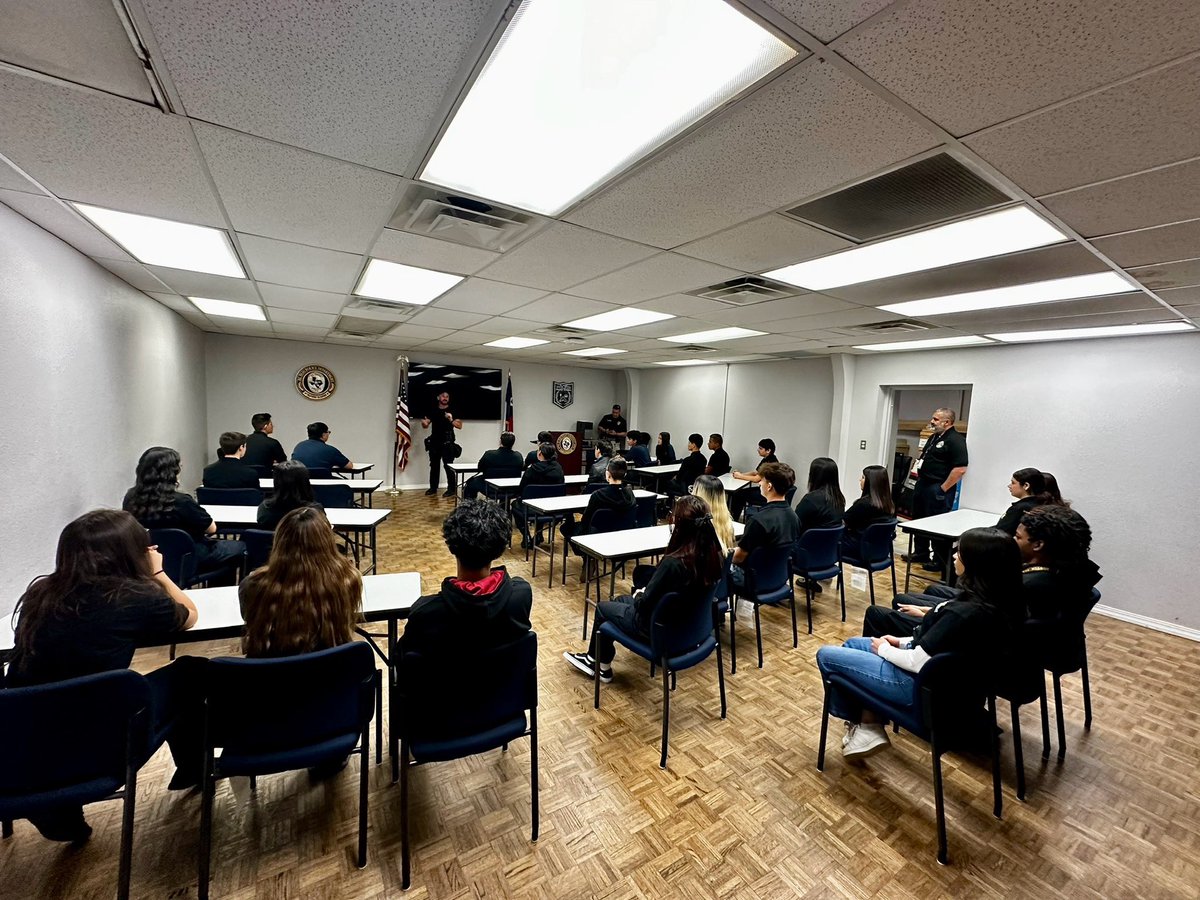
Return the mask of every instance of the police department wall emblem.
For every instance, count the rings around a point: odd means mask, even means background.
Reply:
[[[336,388],[336,381],[334,375],[328,368],[318,365],[310,365],[302,368],[297,372],[295,383],[298,391],[307,399],[317,401],[326,399],[333,394]]]
[[[554,381],[552,388],[552,401],[557,408],[564,409],[572,405],[574,400],[574,382]]]
[[[569,432],[564,432],[559,435],[556,444],[557,451],[559,455],[567,456],[572,454],[575,450],[577,446],[575,435]]]

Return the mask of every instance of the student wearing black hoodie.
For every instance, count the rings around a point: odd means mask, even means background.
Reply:
[[[617,456],[612,458],[605,472],[606,485],[590,494],[587,506],[580,521],[576,522],[573,515],[569,516],[561,523],[560,530],[565,540],[569,541],[573,536],[589,534],[592,530],[592,520],[597,512],[604,509],[612,510],[619,513],[634,508],[636,500],[633,490],[624,483],[628,467],[624,458]]]
[[[418,651],[429,656],[472,654],[513,642],[531,629],[532,590],[529,584],[521,578],[511,578],[503,566],[492,568],[492,562],[503,554],[508,542],[509,526],[503,507],[485,500],[461,501],[443,522],[442,531],[447,547],[457,560],[457,575],[444,579],[439,593],[421,597],[413,606],[399,642],[398,653]]]
[[[557,460],[557,453],[553,444],[546,442],[539,445],[535,462],[527,467],[521,478],[519,487],[523,490],[528,485],[560,485],[566,481],[561,465]],[[527,523],[528,511],[521,499],[518,497],[512,501],[511,508],[512,516],[522,533],[522,549],[532,545]]]

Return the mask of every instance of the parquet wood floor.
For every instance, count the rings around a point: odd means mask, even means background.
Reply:
[[[981,759],[946,756],[946,793],[951,866],[936,865],[931,777],[927,747],[901,734],[891,750],[856,766],[842,762],[834,729],[825,773],[815,770],[822,694],[813,659],[817,646],[858,634],[866,595],[850,590],[845,626],[827,594],[815,611],[815,632],[792,650],[787,611],[764,611],[765,669],[754,667],[752,626],[741,630],[739,672],[728,680],[729,716],[720,721],[714,662],[681,674],[673,701],[669,769],[658,769],[661,686],[641,663],[618,656],[615,682],[603,688],[603,710],[592,710],[591,683],[561,662],[561,651],[580,648],[581,593],[576,580],[547,589],[544,575],[535,585],[534,624],[540,636],[541,839],[529,843],[529,741],[478,758],[414,769],[412,781],[413,898],[732,898],[752,900],[799,897],[1200,897],[1200,739],[1194,714],[1200,681],[1200,649],[1194,643],[1097,616],[1088,622],[1095,724],[1084,733],[1078,677],[1064,678],[1068,747],[1066,763],[1042,763],[1036,703],[1022,714],[1030,802],[1014,799],[1011,736],[1004,734],[1004,820],[991,817],[990,773]],[[216,801],[213,896],[239,899],[400,897],[398,794],[386,760],[371,771],[369,865],[354,867],[357,761],[330,783],[312,784],[305,773],[262,778],[254,795],[242,778],[221,784]],[[24,821],[0,847],[0,898],[109,898],[115,890],[121,804],[108,802],[87,808],[96,834],[79,850],[47,843]],[[172,766],[164,750],[143,770],[139,781],[132,893],[145,898],[194,898],[199,798],[165,791]],[[451,501],[404,493],[381,536],[382,571],[420,571],[426,593],[454,569],[438,529]],[[139,652],[134,666],[144,672],[166,662],[165,650]],[[237,651],[234,641],[194,646],[208,656]],[[506,559],[515,575],[529,573],[522,553],[515,549]],[[890,599],[890,581],[879,575],[876,594]]]

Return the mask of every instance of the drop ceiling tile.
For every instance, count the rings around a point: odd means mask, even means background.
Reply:
[[[532,336],[532,332],[542,327],[542,323],[504,317],[495,317],[465,328],[464,332],[475,332],[488,335],[503,336]]]
[[[324,338],[328,333],[328,329],[323,327],[279,324],[277,322],[274,326],[275,334],[280,337],[291,338]]]
[[[857,307],[852,309],[824,314],[802,316],[795,318],[783,319],[770,323],[771,331],[792,334],[826,329],[832,327],[843,327],[864,325],[888,321],[899,318],[896,314],[870,308]]]
[[[306,326],[325,331],[333,327],[338,317],[337,314],[302,311],[284,308],[267,307],[267,312],[269,320],[277,326],[283,325]],[[276,326],[276,331],[280,330]]]
[[[125,281],[136,289],[147,292],[157,291],[161,292],[170,290],[144,266],[135,262],[102,258],[96,258],[95,262]]]
[[[461,347],[465,346],[478,345],[493,339],[494,336],[462,331],[453,332],[443,337],[438,339],[436,343],[448,346]]]
[[[254,283],[248,280],[188,271],[157,266],[146,266],[147,270],[157,276],[173,290],[185,296],[194,296],[242,302],[260,303],[260,299],[255,289]]]
[[[1193,305],[1200,304],[1200,286],[1184,288],[1169,289],[1157,292],[1160,298],[1173,306],[1180,308]]]
[[[420,343],[419,348],[421,353],[433,353],[437,352],[453,354],[462,352],[464,347],[469,346],[478,342],[474,341],[467,343],[457,342],[447,339],[438,340]],[[486,348],[489,350],[493,348]]]
[[[561,290],[618,269],[654,254],[655,248],[592,231],[562,222],[554,222],[533,237],[504,254],[502,258],[481,272],[488,279],[550,290]]]
[[[196,307],[184,297],[178,295],[159,292],[145,292],[151,297],[165,306],[178,312],[192,312],[196,311]]]
[[[843,0],[767,0],[768,4],[826,44],[889,5],[893,0],[854,0],[850,2]]]
[[[866,175],[932,147],[937,142],[931,133],[852,79],[811,60],[778,77],[567,216],[568,221],[664,248],[676,247]]]
[[[851,303],[819,294],[806,294],[800,296],[765,302],[744,307],[730,307],[722,312],[706,314],[702,317],[708,321],[725,325],[741,325],[758,330],[769,330],[774,322],[803,315],[817,315],[861,308]]]
[[[254,235],[239,234],[238,238],[253,278],[277,284],[344,294],[352,289],[363,266],[363,257],[355,254],[275,240]]]
[[[4,122],[3,153],[60,198],[81,201],[119,210],[220,227],[226,225],[194,148],[187,120],[139,103],[75,90],[0,70],[0,122]]]
[[[1194,286],[1200,285],[1200,258],[1130,269],[1129,273],[1141,283],[1153,290]]]
[[[473,313],[427,306],[409,320],[417,325],[459,329],[482,322],[489,318],[487,314]]]
[[[507,315],[511,318],[540,323],[555,324],[614,310],[614,305],[562,294],[553,294],[516,309],[508,311]]]
[[[728,266],[747,273],[757,273],[774,269],[854,246],[851,242],[773,212],[714,235],[677,247],[676,252]]]
[[[862,28],[834,42],[834,48],[864,72],[955,135],[963,135],[1119,79],[1195,50],[1200,44],[1200,17],[1195,15],[1194,0],[1146,0],[1136,4],[1113,0],[919,0],[896,4]]]
[[[1194,59],[1118,85],[966,139],[965,143],[1030,193],[1036,196],[1135,172],[1200,155],[1200,59]]]
[[[1092,240],[1092,245],[1121,266],[1139,266],[1200,257],[1200,219],[1163,226]]]
[[[734,348],[733,352],[762,352],[795,349],[800,349],[807,340],[797,336],[789,335],[768,334],[763,336],[743,338],[734,341],[722,342],[711,345],[719,348],[730,347]]]
[[[235,230],[315,246],[360,253],[365,252],[394,209],[400,178],[210,125],[196,124],[197,138]]]
[[[463,275],[472,275],[500,257],[499,253],[386,228],[371,252],[371,256],[422,268]]]
[[[1189,306],[1182,306],[1176,307],[1179,312],[1200,324],[1200,305],[1191,305]]]
[[[336,3],[248,3],[236,0],[143,0],[164,58],[189,115],[242,131],[398,173],[425,148],[426,134],[456,76],[487,16],[490,0],[431,3],[421,0],[346,0]]]
[[[0,157],[0,190],[30,193],[41,193],[38,187],[23,176]]]
[[[111,259],[121,259],[132,262],[133,258],[72,209],[65,208],[60,201],[44,195],[5,190],[0,190],[0,201],[31,221],[58,237],[86,255]]]
[[[648,309],[677,316],[687,316],[695,318],[704,318],[710,315],[726,312],[732,308],[729,304],[685,294],[675,294],[633,304],[635,308]]]
[[[1080,316],[1107,314],[1117,312],[1132,312],[1148,310],[1160,311],[1163,307],[1141,291],[1120,295],[1029,305],[1000,309],[980,310],[933,317],[923,317],[923,321],[939,325],[967,330],[989,329],[997,331],[1010,324],[1036,322],[1046,319],[1064,319]]]
[[[346,302],[346,295],[342,293],[332,293],[278,285],[258,281],[258,289],[268,306],[315,312],[338,313]]]
[[[699,319],[684,317],[677,317],[672,319],[664,320],[614,332],[598,332],[604,341],[622,339],[626,341],[643,340],[649,338],[665,337],[712,329],[712,324]]]
[[[742,272],[679,254],[666,252],[632,264],[622,269],[569,288],[570,294],[613,303],[627,304],[717,284],[740,276]]]
[[[435,301],[435,307],[496,315],[526,304],[546,295],[545,290],[508,284],[476,277],[466,279],[450,291]]]
[[[1105,183],[1041,198],[1045,206],[1087,238],[1147,228],[1157,225],[1200,218],[1200,160],[1193,160]]]
[[[452,333],[452,329],[416,325],[401,323],[387,333],[386,337],[395,339],[428,341],[443,338]]]
[[[1064,318],[1049,318],[1016,323],[1011,328],[992,327],[982,330],[978,333],[1000,333],[1008,331],[1032,331],[1142,324],[1177,321],[1178,317],[1172,312],[1161,307],[1138,311],[1102,313]]]

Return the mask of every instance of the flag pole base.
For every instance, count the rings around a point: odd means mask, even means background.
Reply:
[[[399,495],[402,493],[401,490],[394,486],[384,489],[383,493],[389,496],[394,497]]]

